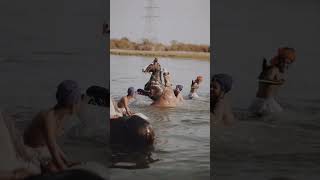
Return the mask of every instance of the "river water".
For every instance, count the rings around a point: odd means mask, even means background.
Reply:
[[[152,153],[152,157],[160,160],[149,165],[151,167],[144,169],[131,170],[121,169],[111,169],[111,179],[139,179],[143,178],[150,179],[209,179],[210,171],[210,141],[209,86],[210,66],[209,61],[203,61],[188,59],[181,59],[159,58],[159,63],[170,72],[174,85],[179,84],[184,85],[183,95],[187,96],[190,90],[191,80],[200,75],[204,76],[204,81],[198,92],[200,98],[193,100],[186,100],[184,104],[178,107],[171,109],[163,109],[150,107],[151,101],[145,96],[137,96],[136,100],[129,105],[135,112],[139,112],[149,117],[156,134],[156,140],[155,149]],[[143,88],[145,83],[149,80],[150,75],[142,73],[142,68],[151,63],[153,59],[145,57],[125,56],[111,56],[110,69],[111,73],[110,89],[111,95],[115,100],[119,100],[122,96],[126,95],[127,87]]]
[[[213,179],[218,180],[248,179],[267,180],[274,178],[293,179],[319,179],[320,150],[319,141],[320,135],[319,126],[320,110],[319,98],[320,82],[318,77],[319,69],[317,60],[320,56],[318,49],[320,37],[318,33],[320,25],[317,20],[319,16],[319,1],[300,1],[274,0],[266,1],[262,0],[254,1],[246,0],[237,2],[229,0],[217,0],[212,11],[214,28],[213,35],[215,57],[213,61],[213,73],[221,72],[231,74],[234,78],[234,87],[230,95],[237,122],[233,128],[220,128],[210,127],[214,130],[211,138],[213,147],[211,151]],[[297,49],[297,61],[287,70],[287,81],[279,91],[277,99],[284,109],[283,113],[277,114],[264,118],[251,118],[247,110],[255,95],[257,88],[257,78],[261,70],[262,57],[271,58],[280,46],[290,46]]]
[[[39,111],[48,109],[54,106],[56,102],[55,95],[57,89],[57,85],[64,80],[71,79],[78,82],[83,92],[91,85],[97,85],[107,87],[108,82],[106,74],[106,60],[93,55],[73,54],[68,55],[58,54],[48,54],[46,55],[35,55],[29,59],[21,57],[19,58],[3,58],[0,62],[0,78],[2,83],[0,97],[0,106],[2,111],[9,112],[11,116],[15,119],[15,124],[21,136],[24,130],[30,123],[32,119]],[[87,105],[86,111],[81,112],[79,118],[73,117],[66,122],[65,135],[58,139],[69,160],[85,162],[90,162],[94,161],[108,166],[109,159],[110,155],[108,150],[107,131],[107,122],[108,112],[106,108],[90,107]],[[98,136],[86,130],[95,126],[94,131],[100,131]],[[89,127],[81,127],[87,118],[90,120]],[[77,134],[73,133],[75,129],[79,130]],[[97,121],[100,121],[99,126],[96,126]],[[96,127],[104,127],[98,129]]]

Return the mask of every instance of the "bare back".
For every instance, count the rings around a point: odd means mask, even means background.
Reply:
[[[117,104],[118,108],[125,108],[128,103],[128,100],[127,96],[124,96],[124,98],[123,96]]]
[[[152,103],[153,106],[162,107],[176,107],[178,100],[177,102],[177,97],[176,97],[172,88],[170,87],[165,87],[165,88],[160,98],[156,101]]]
[[[56,125],[51,128],[54,128],[53,131],[57,137],[63,133],[63,129],[61,124],[57,123],[56,119],[54,118],[54,114],[53,110],[48,110],[50,111],[43,111],[37,114],[35,118],[33,119],[31,124],[26,130],[24,133],[24,143],[29,146],[34,148],[39,147],[45,146],[47,141],[46,139],[47,137],[47,124],[49,121],[53,124],[55,124]]]
[[[216,126],[232,126],[234,122],[234,116],[232,111],[231,106],[228,101],[229,100],[223,99],[222,99],[216,104],[215,109],[213,114],[213,122],[215,125]]]
[[[184,99],[181,93],[180,92],[177,96],[177,99],[178,103],[183,103],[184,101]]]

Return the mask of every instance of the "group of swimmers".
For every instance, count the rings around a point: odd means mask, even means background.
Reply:
[[[12,143],[15,144],[15,151],[19,152],[19,158],[28,164],[27,168],[20,168],[7,172],[0,172],[0,179],[23,179],[26,177],[42,173],[56,173],[64,171],[81,164],[81,162],[74,162],[69,160],[58,143],[57,138],[63,134],[64,128],[64,124],[71,116],[76,114],[80,111],[80,107],[85,95],[82,94],[79,85],[74,80],[65,80],[58,85],[56,93],[56,97],[57,103],[52,108],[38,113],[24,132],[22,138],[14,138]],[[8,128],[8,124],[13,124],[13,122],[1,117],[0,118]],[[9,131],[11,137],[18,136],[14,131]],[[5,127],[0,127],[3,129],[9,129]],[[3,139],[1,139],[1,143],[3,143]]]
[[[145,86],[148,91],[144,91],[144,93],[147,93],[150,98],[154,100],[152,97],[158,95],[164,97],[167,99],[173,98],[167,93],[166,88],[170,93],[170,89],[173,93],[175,98],[170,102],[175,102],[175,104],[181,104],[184,102],[184,98],[182,95],[183,85],[177,85],[173,90],[172,87],[173,86],[170,73],[165,69],[163,69],[163,74],[164,83],[162,88],[161,85],[161,80],[160,82],[161,77],[156,77],[156,71],[161,72],[161,66],[158,61],[158,58],[154,58],[152,65],[154,69],[156,69]],[[134,100],[137,93],[140,90],[136,91],[134,87],[129,87],[127,90],[127,95],[120,98],[120,99],[117,103],[111,98],[110,105],[110,115],[111,119],[114,119],[125,116],[132,116],[134,113],[129,107],[130,102]],[[190,92],[188,96],[189,99],[195,98],[199,97],[197,91],[200,87],[200,86],[203,81],[203,76],[197,76],[195,80],[192,80]],[[142,72],[147,72],[144,68]],[[161,103],[156,104],[161,107]],[[155,101],[152,105],[156,105]],[[167,100],[167,102],[169,101],[171,100]]]
[[[64,133],[64,123],[72,116],[77,114],[80,110],[81,104],[86,96],[82,94],[78,83],[72,80],[65,80],[58,85],[56,93],[56,97],[57,103],[52,107],[47,110],[41,111],[36,115],[30,124],[25,130],[21,138],[20,137],[13,139],[15,146],[15,151],[19,153],[20,158],[29,165],[25,168],[19,168],[8,171],[4,171],[0,172],[0,179],[23,179],[26,177],[44,173],[56,173],[65,171],[73,167],[81,164],[81,162],[76,162],[70,161],[58,143],[56,139]],[[111,99],[110,104],[111,111],[114,104],[117,110],[114,116],[130,116],[134,114],[129,107],[129,103],[134,99],[136,92],[134,88],[129,87],[126,96],[122,97],[118,103],[114,103]],[[203,78],[199,76],[196,80],[192,81],[191,94],[195,95]],[[178,84],[174,90],[175,97],[182,101],[183,99],[181,93],[183,86]],[[1,118],[5,125],[3,126],[7,126],[14,123],[6,121]],[[10,131],[11,136],[18,136],[14,132]],[[166,81],[165,85],[169,87],[169,81]],[[165,76],[170,75],[166,71]],[[7,129],[7,127],[3,127],[3,129]]]
[[[250,106],[249,111],[255,115],[259,116],[263,116],[272,113],[276,113],[284,111],[275,98],[278,89],[283,85],[285,81],[284,74],[289,65],[295,61],[296,56],[294,48],[287,47],[283,47],[278,49],[278,54],[271,59],[269,65],[266,59],[263,60],[262,67],[262,71],[259,76],[258,79],[259,84],[257,94],[256,92],[256,97]],[[211,103],[211,112],[213,116],[213,122],[214,126],[231,126],[234,121],[234,116],[227,95],[232,88],[233,80],[231,76],[227,74],[217,74],[212,76],[210,89]]]

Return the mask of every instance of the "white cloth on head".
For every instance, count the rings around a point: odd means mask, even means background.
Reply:
[[[281,112],[283,111],[283,109],[277,101],[273,98],[269,98],[263,99],[265,98],[260,98],[256,97],[249,108],[249,109],[252,113],[264,115],[265,114],[267,114]]]

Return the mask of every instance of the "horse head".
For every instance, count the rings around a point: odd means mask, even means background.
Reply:
[[[142,72],[149,73],[154,73],[158,70],[157,69],[154,63],[150,64],[142,70],[144,71]]]

